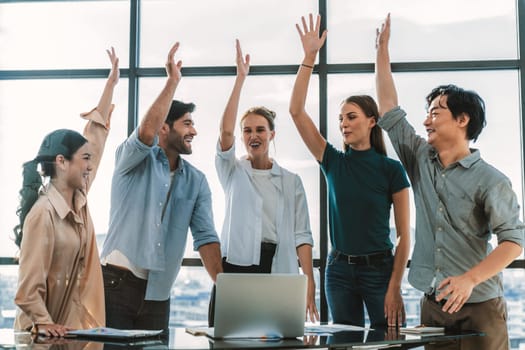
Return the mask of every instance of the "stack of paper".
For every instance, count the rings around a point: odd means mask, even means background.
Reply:
[[[335,333],[342,331],[363,331],[368,329],[363,327],[350,325],[340,324],[328,324],[324,325],[312,324],[307,324],[304,331],[306,335],[327,335]]]
[[[446,328],[442,327],[422,326],[415,326],[417,327],[401,328],[400,329],[400,333],[403,334],[407,334],[426,335],[437,335],[444,334]]]

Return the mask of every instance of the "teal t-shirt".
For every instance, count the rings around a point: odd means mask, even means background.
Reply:
[[[320,164],[328,186],[329,206],[329,221],[331,242],[334,248],[348,255],[363,255],[394,248],[390,238],[390,211],[392,203],[392,194],[410,186],[405,171],[400,162],[389,158],[378,153],[372,148],[365,151],[358,151],[350,149],[345,153],[334,148],[331,144],[327,143],[322,160]]]

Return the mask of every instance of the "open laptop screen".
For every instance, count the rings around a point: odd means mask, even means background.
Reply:
[[[284,274],[257,274],[224,273],[217,275],[216,288],[215,319],[214,338],[237,338],[256,337],[287,338],[303,336],[306,308],[306,299],[307,279],[306,275]]]

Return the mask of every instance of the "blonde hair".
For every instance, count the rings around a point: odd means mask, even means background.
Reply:
[[[276,113],[273,111],[263,106],[257,106],[249,109],[244,113],[240,120],[240,125],[242,128],[242,124],[245,118],[250,114],[254,114],[259,115],[263,117],[268,121],[269,125],[271,131],[274,131],[275,127],[275,123]]]

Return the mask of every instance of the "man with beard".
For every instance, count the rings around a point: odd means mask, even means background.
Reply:
[[[199,251],[204,265],[213,280],[222,269],[219,240],[214,227],[210,189],[203,173],[181,158],[180,154],[192,154],[191,142],[196,133],[191,114],[195,108],[194,104],[172,100],[177,86],[181,79],[181,61],[175,63],[174,55],[179,46],[177,42],[170,50],[166,67],[167,79],[164,87],[136,129],[117,149],[112,185],[109,229],[101,255],[102,259],[106,309],[106,326],[124,329],[163,329],[166,335],[168,331],[170,304],[170,291],[180,268],[184,253],[188,229],[191,228],[194,249]]]

